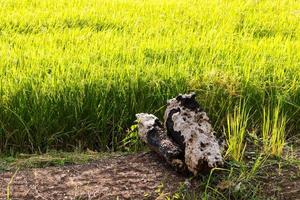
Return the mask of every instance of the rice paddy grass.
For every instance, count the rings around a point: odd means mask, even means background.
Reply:
[[[218,134],[223,135],[223,130],[227,130],[229,116],[234,115],[237,106],[244,101],[243,110],[247,111],[247,127],[242,126],[245,134],[250,132],[263,140],[271,152],[280,153],[285,139],[299,135],[300,124],[300,3],[295,0],[209,0],[148,0],[144,1],[132,0],[43,0],[0,0],[0,152],[12,154],[16,152],[45,152],[51,149],[73,150],[79,148],[97,150],[117,150],[122,140],[126,137],[126,130],[132,125],[135,118],[134,114],[140,112],[150,112],[162,117],[163,107],[168,99],[180,93],[195,91],[199,101],[210,117]],[[270,137],[273,142],[267,142]],[[278,134],[272,137],[273,132]],[[241,119],[237,117],[232,121]]]

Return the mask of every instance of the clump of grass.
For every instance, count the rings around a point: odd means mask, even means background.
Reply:
[[[122,140],[119,148],[124,151],[133,152],[141,151],[141,150],[145,148],[145,145],[142,144],[142,142],[139,137],[138,133],[138,129],[137,124],[135,124],[131,126],[130,129],[127,130],[127,133],[123,140]]]
[[[268,108],[264,108],[263,111],[262,133],[262,137],[263,149],[266,154],[269,154],[277,156],[281,156],[282,154],[285,143],[285,136],[286,122],[287,122],[286,118],[282,113],[280,110],[280,105],[277,105],[274,109]]]
[[[232,113],[227,114],[227,128],[225,132],[226,136],[226,140],[228,148],[226,152],[225,156],[229,156],[235,160],[240,162],[243,158],[244,153],[246,148],[245,136],[247,132],[247,126],[249,116],[249,112],[245,108],[245,103],[240,103],[235,109]]]

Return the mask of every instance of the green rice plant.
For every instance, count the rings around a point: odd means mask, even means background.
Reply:
[[[123,151],[136,152],[142,150],[144,148],[145,148],[140,139],[138,133],[138,129],[137,124],[135,124],[131,126],[129,130],[127,130],[127,133],[124,139],[122,140],[119,149],[120,147]]]
[[[220,132],[227,121],[226,113],[233,113],[235,104],[241,99],[248,99],[246,107],[255,111],[271,102],[277,102],[278,95],[282,97],[282,111],[285,116],[291,116],[287,124],[294,136],[300,132],[300,112],[298,112],[300,103],[300,24],[299,15],[300,5],[297,1],[285,0],[279,1],[267,0],[263,1],[241,0],[224,1],[214,0],[150,0],[146,1],[124,0],[79,0],[75,2],[67,0],[45,0],[41,1],[29,0],[0,0],[0,153],[23,152],[44,152],[50,149],[73,150],[77,148],[103,150],[115,150],[126,135],[124,134],[134,120],[134,115],[139,112],[154,112],[162,106],[166,104],[166,100],[180,93],[196,91],[199,101],[214,123],[214,129]],[[261,127],[261,117],[257,111],[248,122],[251,126],[259,122]],[[159,109],[158,116],[162,117],[164,111]]]
[[[262,137],[263,149],[264,153],[273,155],[277,156],[281,156],[283,151],[283,148],[285,144],[285,133],[286,125],[287,121],[285,116],[281,113],[280,109],[281,109],[280,105],[279,104],[273,109],[269,108],[271,107],[265,108],[264,107],[263,112],[262,133]]]
[[[245,136],[247,132],[247,128],[249,116],[249,112],[245,108],[245,103],[239,103],[239,104],[232,113],[228,113],[227,116],[227,129],[225,130],[226,140],[228,147],[225,156],[229,156],[235,160],[240,162],[243,158],[244,153],[246,148]]]

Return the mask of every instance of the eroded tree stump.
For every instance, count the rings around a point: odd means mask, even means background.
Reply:
[[[195,99],[195,93],[180,95],[175,98],[168,100],[164,118],[164,127],[157,117],[151,114],[141,113],[136,115],[138,120],[139,136],[149,147],[163,157],[170,164],[178,170],[181,171],[186,168],[195,175],[201,172],[207,171],[212,168],[223,164],[223,159],[221,155],[221,149],[214,135],[214,132],[208,117]]]

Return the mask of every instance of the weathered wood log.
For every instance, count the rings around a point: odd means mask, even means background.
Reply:
[[[139,135],[142,140],[147,143],[149,147],[160,155],[178,171],[183,171],[187,169],[195,175],[201,172],[205,172],[212,168],[223,164],[223,159],[221,155],[221,149],[214,135],[214,132],[208,117],[198,103],[195,98],[195,93],[180,95],[175,98],[169,100],[167,106],[164,117],[164,127],[157,117],[151,114],[141,113],[136,115],[138,123]]]
[[[164,116],[165,124],[167,130],[168,136],[174,140],[185,152],[185,162],[189,170],[195,175],[200,172],[208,170],[212,168],[223,164],[223,159],[221,155],[220,147],[214,135],[214,132],[208,117],[206,113],[200,107],[198,103],[195,98],[197,96],[193,93],[189,94],[180,95],[175,98],[169,100],[166,111]]]
[[[183,172],[187,170],[186,166],[184,162],[184,151],[175,143],[168,137],[166,132],[162,124],[159,119],[155,116],[151,114],[144,113],[136,114],[138,124],[139,134],[140,139],[145,142],[152,150],[156,152],[161,156],[174,168],[178,171]]]

